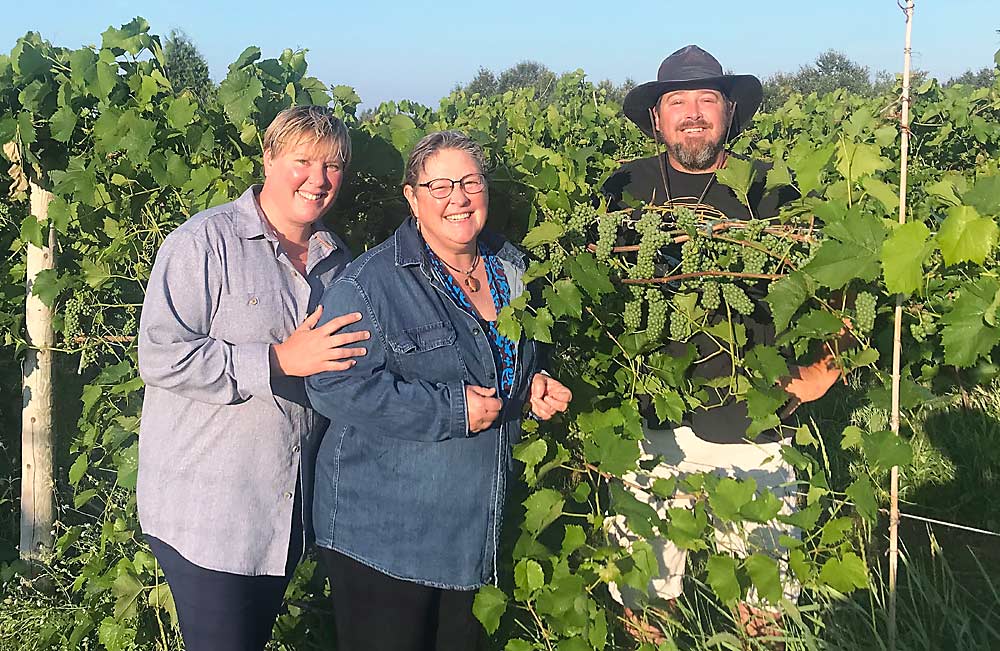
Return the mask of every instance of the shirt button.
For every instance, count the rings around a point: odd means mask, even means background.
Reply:
[[[487,375],[489,379],[493,379],[495,378],[495,374],[493,371],[489,371],[487,374]]]
[[[284,497],[289,500],[291,500],[293,497],[293,493],[291,492],[285,492]]]
[[[480,329],[478,328],[473,328],[471,331],[472,335],[474,336],[478,336],[480,333]]]
[[[257,297],[253,297],[249,300],[249,304],[252,305],[256,305],[258,304],[258,300]]]
[[[292,449],[292,451],[297,453],[298,452],[300,451],[300,446],[299,444],[295,444]]]

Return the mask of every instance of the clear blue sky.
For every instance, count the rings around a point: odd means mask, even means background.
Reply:
[[[206,57],[214,80],[224,77],[227,67],[247,45],[259,45],[266,57],[276,57],[284,47],[309,49],[310,73],[327,83],[353,85],[368,106],[387,99],[412,99],[433,105],[456,85],[472,78],[481,65],[499,71],[525,58],[538,61],[559,73],[581,67],[593,80],[652,80],[661,59],[684,44],[697,43],[714,54],[726,68],[763,77],[778,71],[792,72],[827,49],[837,49],[873,70],[901,71],[904,22],[895,0],[807,0],[687,2],[638,0],[574,1],[547,0],[391,2],[377,0],[344,2],[235,2],[231,0],[88,0],[81,2],[42,0],[5,0],[0,25],[0,52],[9,52],[18,37],[28,30],[38,31],[56,45],[74,47],[97,42],[108,25],[120,26],[140,14],[150,22],[154,33],[165,35],[173,28],[184,30]],[[1000,0],[924,0],[917,3],[913,33],[914,65],[944,79],[992,64],[994,52],[1000,48]]]

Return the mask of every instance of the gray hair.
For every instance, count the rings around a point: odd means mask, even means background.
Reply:
[[[482,148],[478,143],[460,131],[454,130],[447,130],[430,133],[424,136],[414,147],[409,156],[404,174],[403,185],[416,186],[420,174],[423,170],[428,160],[442,150],[457,150],[469,154],[476,163],[481,173],[485,173],[486,165],[486,158]]]
[[[265,132],[263,140],[263,149],[275,156],[280,155],[287,147],[299,145],[318,146],[329,146],[335,155],[341,159],[345,165],[350,163],[352,152],[351,141],[347,127],[341,119],[337,117],[329,107],[314,105],[304,105],[288,108],[278,113]]]

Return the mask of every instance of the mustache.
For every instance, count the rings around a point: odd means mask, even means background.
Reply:
[[[678,125],[677,129],[681,130],[689,128],[700,128],[711,129],[713,125],[703,120],[690,120],[682,123]]]

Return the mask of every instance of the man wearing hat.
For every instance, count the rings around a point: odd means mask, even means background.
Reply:
[[[752,214],[731,189],[716,182],[715,174],[733,155],[725,145],[745,129],[762,102],[762,83],[752,75],[727,75],[713,55],[691,44],[671,54],[661,63],[656,80],[634,88],[624,99],[624,114],[664,149],[659,155],[627,162],[607,180],[602,189],[612,210],[638,204],[699,204],[712,207],[731,219],[749,220]],[[711,394],[706,406],[686,415],[682,423],[660,423],[651,413],[642,446],[645,460],[659,456],[662,461],[651,473],[624,477],[632,486],[644,486],[661,477],[707,472],[756,481],[759,491],[771,491],[784,503],[782,513],[791,513],[795,506],[794,469],[781,457],[782,434],[774,429],[748,441],[746,430],[750,423],[745,403],[735,401],[725,390],[705,387]],[[792,527],[774,522],[756,527],[748,522],[741,532],[716,530],[717,547],[741,556],[760,551],[782,560],[786,551],[777,543],[780,535],[798,535]],[[793,368],[793,377],[784,385],[791,398],[784,415],[790,414],[798,404],[820,398],[839,377],[830,355],[813,365]],[[687,553],[668,540],[650,540],[660,564],[660,575],[650,582],[647,596],[668,601],[680,596]],[[713,339],[701,334],[687,343],[669,342],[666,350],[682,356],[690,342],[699,348],[692,375],[703,380],[732,376],[734,358]],[[754,160],[755,180],[748,197],[755,218],[775,217],[781,206],[799,196],[791,187],[767,193],[764,182],[769,165]],[[756,309],[749,317],[732,316],[747,328],[746,351],[757,344],[774,345],[775,330],[760,288],[749,288]],[[634,630],[645,627],[631,610],[644,600],[632,589],[612,585],[612,595],[625,605]],[[658,500],[651,492],[629,489],[665,517],[667,508],[692,505],[686,500]],[[626,548],[637,539],[619,516],[610,521],[610,533]],[[752,634],[764,612],[741,604],[740,613]],[[800,586],[784,575],[784,597],[796,601]],[[751,593],[751,604],[763,607]]]

